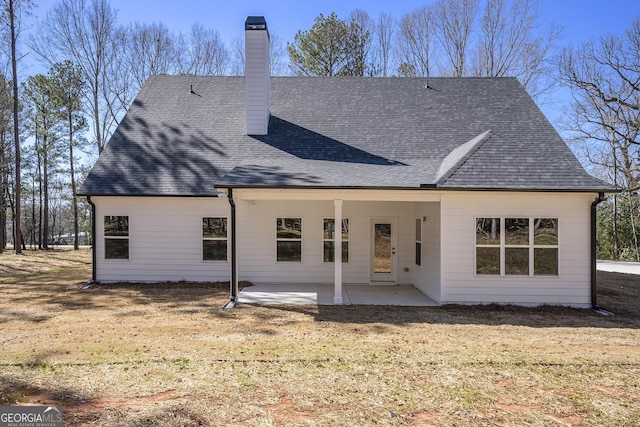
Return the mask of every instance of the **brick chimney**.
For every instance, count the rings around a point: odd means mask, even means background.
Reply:
[[[249,16],[245,22],[245,56],[246,60],[245,69],[246,120],[246,129],[247,135],[267,135],[270,111],[269,99],[270,87],[270,40],[266,21],[263,16]]]

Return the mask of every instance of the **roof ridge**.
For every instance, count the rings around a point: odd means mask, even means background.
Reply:
[[[461,145],[452,150],[442,161],[437,173],[434,181],[436,185],[440,185],[444,183],[492,136],[492,130],[487,130]]]

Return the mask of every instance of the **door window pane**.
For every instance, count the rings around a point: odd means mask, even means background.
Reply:
[[[375,224],[375,230],[374,253],[375,251],[374,270],[375,273],[391,273],[391,224],[385,223]]]

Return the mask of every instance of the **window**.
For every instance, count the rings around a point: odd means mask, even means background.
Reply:
[[[335,258],[335,219],[331,218],[332,219],[324,219],[323,234],[323,242],[324,262],[334,262]],[[349,219],[342,219],[342,262],[347,264],[349,256]]]
[[[495,275],[500,274],[500,249],[501,233],[500,218],[478,218],[476,221],[476,273],[480,275],[489,274]]]
[[[227,218],[215,217],[206,217],[202,219],[202,259],[205,261],[227,261]]]
[[[529,220],[526,218],[507,218],[504,220],[505,232],[505,275],[529,275]]]
[[[558,218],[476,218],[476,275],[558,275]]]
[[[415,249],[415,264],[419,266],[421,265],[422,253],[422,235],[421,226],[422,222],[420,218],[416,219],[416,233],[415,240],[416,238]]]
[[[534,220],[533,224],[534,244],[534,275],[551,275],[556,276],[559,274],[558,267],[558,220],[549,218],[540,218]]]
[[[105,216],[104,219],[105,253],[105,259],[129,259],[129,223],[128,216]]]
[[[301,262],[302,246],[302,218],[276,218],[276,260],[279,262]]]

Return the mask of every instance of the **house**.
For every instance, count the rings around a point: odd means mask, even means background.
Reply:
[[[269,77],[269,33],[263,17],[248,17],[246,24],[246,77],[153,76],[144,85],[81,188],[95,209],[94,279],[100,282],[135,281],[231,281],[231,302],[235,302],[238,280],[274,283],[333,283],[336,304],[342,303],[342,284],[410,284],[440,303],[502,303],[528,305],[553,304],[586,307],[595,305],[594,221],[596,204],[615,188],[589,175],[515,78],[425,78]]]

